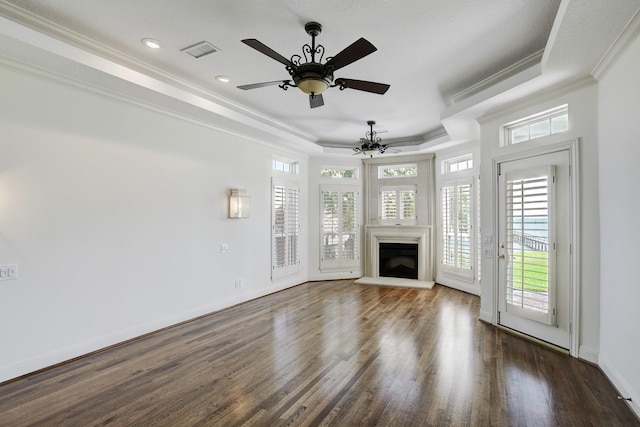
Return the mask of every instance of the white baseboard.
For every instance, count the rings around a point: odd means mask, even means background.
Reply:
[[[600,352],[598,360],[598,364],[600,368],[612,383],[622,397],[627,398],[631,398],[631,401],[626,401],[626,402],[638,418],[640,418],[640,406],[638,402],[640,402],[640,396],[637,390],[634,390],[610,361]]]
[[[362,277],[362,271],[358,269],[359,270],[340,271],[330,272],[332,271],[319,272],[313,275],[309,274],[308,281],[316,281],[335,280],[352,279],[356,279]]]
[[[586,346],[581,345],[579,346],[578,357],[581,359],[594,364],[598,364],[598,352],[595,350],[591,348]]]

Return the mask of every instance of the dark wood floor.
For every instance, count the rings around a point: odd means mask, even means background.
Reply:
[[[280,426],[317,425],[356,426],[640,426],[635,417],[597,367],[502,332],[478,320],[479,298],[440,286],[425,290],[354,285],[352,281],[309,283],[156,333],[151,336],[0,386],[0,426],[133,426]]]

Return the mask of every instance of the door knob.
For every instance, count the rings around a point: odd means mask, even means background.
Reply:
[[[500,254],[496,257],[498,257],[498,259],[506,259],[506,258],[505,254]]]

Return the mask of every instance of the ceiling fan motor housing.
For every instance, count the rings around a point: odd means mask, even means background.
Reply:
[[[330,67],[326,67],[319,63],[309,62],[298,66],[291,74],[296,86],[302,91],[307,94],[320,94],[330,87],[333,81],[333,73]]]

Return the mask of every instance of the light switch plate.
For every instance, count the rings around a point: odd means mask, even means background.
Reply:
[[[6,265],[0,265],[0,280],[8,280],[17,279],[18,273],[18,265],[16,264],[10,264]]]

